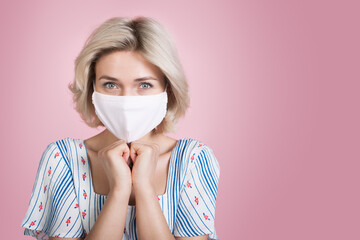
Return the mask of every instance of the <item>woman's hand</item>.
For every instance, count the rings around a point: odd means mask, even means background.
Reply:
[[[155,184],[155,174],[159,157],[159,146],[155,144],[144,143],[135,141],[131,143],[130,150],[130,156],[134,164],[132,170],[132,178],[136,204],[136,222],[138,237],[140,239],[154,239],[161,240],[159,239],[175,240],[175,239],[170,230],[159,203],[158,197],[156,195]]]
[[[132,170],[132,182],[135,187],[150,187],[154,190],[154,180],[155,172],[159,155],[159,146],[156,144],[146,143],[137,141],[131,142],[130,151],[130,156],[134,164]]]
[[[120,191],[124,191],[124,189],[130,193],[132,184],[131,179],[131,171],[129,167],[129,155],[130,151],[128,146],[124,140],[119,140],[105,147],[98,152],[98,158],[101,163],[108,178],[110,190],[109,194],[110,193]]]

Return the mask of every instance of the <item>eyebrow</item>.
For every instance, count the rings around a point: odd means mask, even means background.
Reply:
[[[158,80],[158,79],[151,76],[144,76],[146,77],[137,78],[133,81],[139,82],[137,81],[152,80]],[[108,80],[117,81],[117,82],[120,81],[116,78],[105,75],[101,76],[98,80],[104,79]]]

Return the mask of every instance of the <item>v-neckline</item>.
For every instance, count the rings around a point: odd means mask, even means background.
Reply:
[[[166,187],[164,194],[157,195],[158,198],[161,198],[168,194],[169,184],[170,183],[169,179],[174,166],[173,165],[174,162],[176,157],[175,154],[175,152],[180,145],[180,142],[183,140],[181,139],[182,138],[178,139],[176,144],[174,148],[172,149],[169,162],[169,167],[168,167]],[[85,140],[81,139],[82,143],[82,144],[85,148],[86,156],[86,160],[88,167],[90,185],[90,189],[92,193],[94,193],[95,196],[101,196],[99,197],[107,198],[107,195],[100,194],[95,192],[94,189],[92,174],[90,166],[89,156],[88,154],[87,147],[85,144]],[[135,205],[128,205],[128,208],[135,207]]]

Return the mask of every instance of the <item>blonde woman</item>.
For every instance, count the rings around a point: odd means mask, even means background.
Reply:
[[[164,134],[175,131],[178,119],[184,115],[189,105],[188,86],[174,44],[166,30],[155,19],[144,17],[129,18],[119,17],[109,19],[94,30],[87,40],[75,63],[75,75],[74,82],[69,84],[69,88],[73,94],[75,108],[89,127],[105,126],[105,131],[85,140],[67,137],[50,143],[43,152],[39,165],[28,209],[22,223],[25,229],[24,234],[33,236],[39,239],[141,239],[197,239],[217,239],[214,223],[217,191],[220,169],[216,158],[210,147],[198,140],[191,138],[174,139]]]

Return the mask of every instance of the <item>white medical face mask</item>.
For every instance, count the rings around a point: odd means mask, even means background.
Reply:
[[[95,84],[93,84],[94,91],[92,95],[92,101],[94,105],[96,114],[100,120],[109,131],[118,138],[124,140],[128,143],[139,139],[144,136],[160,124],[166,114],[168,101],[166,89],[162,93],[153,95],[133,96],[125,96],[109,95],[96,92]]]

